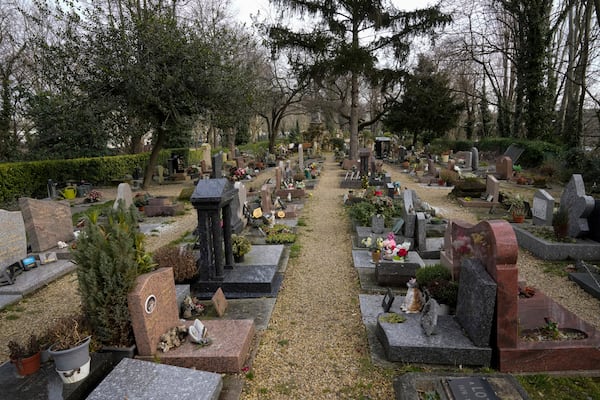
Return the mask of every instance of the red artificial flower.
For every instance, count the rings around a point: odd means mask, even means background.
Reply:
[[[399,257],[403,257],[407,256],[408,252],[406,249],[402,248],[400,250],[399,248],[398,255]]]
[[[374,194],[376,196],[383,196],[383,192],[381,191],[375,191]]]

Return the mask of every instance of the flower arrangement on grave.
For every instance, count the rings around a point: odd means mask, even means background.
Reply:
[[[10,361],[16,366],[17,371],[20,376],[24,376],[32,374],[38,371],[40,367],[40,346],[38,341],[36,335],[32,334],[26,344],[22,344],[15,340],[10,340],[7,345],[9,352]]]
[[[86,203],[98,202],[101,198],[102,200],[102,193],[96,190],[92,190],[87,193],[85,200]]]
[[[393,232],[389,232],[385,240],[383,240],[383,259],[388,260],[399,262],[404,262],[409,250],[411,245],[410,242],[404,242],[401,244],[397,244],[395,240],[395,236]]]
[[[368,236],[368,237],[362,239],[361,242],[362,245],[372,251],[382,250],[383,249],[383,245],[384,239],[381,237],[377,237],[375,240],[372,236]]]
[[[243,180],[248,179],[248,170],[245,168],[239,168],[234,166],[230,169],[229,180],[234,182]]]
[[[506,196],[503,200],[503,204],[508,207],[508,211],[512,213],[514,221],[520,220],[522,223],[522,218],[524,217],[526,212],[524,199],[522,198],[520,194],[513,196]]]
[[[249,240],[245,237],[241,235],[232,234],[232,249],[233,255],[235,259],[240,260],[246,254],[251,250],[251,244]]]

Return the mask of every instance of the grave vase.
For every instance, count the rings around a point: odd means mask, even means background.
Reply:
[[[379,250],[373,250],[371,254],[372,256],[372,262],[375,264],[379,263],[379,262],[381,258],[381,251]]]
[[[91,337],[87,337],[76,345],[68,349],[62,350],[53,350],[52,346],[49,350],[50,355],[54,361],[56,370],[65,384],[79,381],[87,377],[89,373],[89,367],[90,359],[89,348]]]

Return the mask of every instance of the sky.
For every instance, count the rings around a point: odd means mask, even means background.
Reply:
[[[268,14],[269,6],[269,0],[232,0],[232,9],[239,20],[242,22],[251,23],[250,15],[258,12],[262,15]],[[398,9],[411,10],[417,8],[423,8],[436,3],[436,0],[392,0],[392,1]]]

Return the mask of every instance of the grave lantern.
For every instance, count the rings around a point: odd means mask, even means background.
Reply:
[[[197,264],[201,280],[220,281],[224,280],[224,268],[232,268],[233,262],[232,243],[231,239],[232,231],[231,221],[232,217],[231,205],[236,191],[229,179],[221,178],[219,179],[207,179],[199,181],[191,197],[191,202],[197,211],[200,254]],[[223,248],[225,252],[223,261]]]

